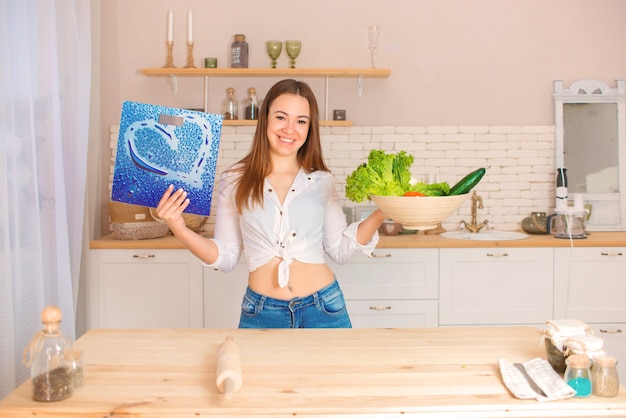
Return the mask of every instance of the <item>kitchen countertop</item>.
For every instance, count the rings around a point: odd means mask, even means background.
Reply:
[[[531,235],[526,239],[502,241],[475,241],[444,238],[438,235],[412,234],[403,234],[395,236],[389,236],[381,235],[378,248],[474,248],[497,247],[568,247],[572,245],[576,247],[607,247],[626,246],[626,232],[593,232],[585,239],[568,240],[556,238],[552,235]],[[90,249],[185,249],[178,239],[171,235],[156,239],[136,240],[119,240],[111,234],[90,242]]]
[[[72,397],[58,402],[45,403],[32,401],[30,382],[25,382],[0,402],[0,417],[178,417],[350,417],[354,416],[381,417],[565,417],[626,416],[626,389],[621,385],[618,397],[606,398],[594,396],[551,402],[517,399],[508,392],[502,381],[497,358],[504,358],[512,362],[524,362],[537,357],[545,358],[538,329],[530,327],[462,327],[455,328],[395,329],[298,329],[294,330],[214,329],[91,329],[74,344],[84,352],[85,386],[77,389]],[[228,400],[217,390],[215,381],[218,345],[232,335],[239,349],[243,374],[243,386]]]

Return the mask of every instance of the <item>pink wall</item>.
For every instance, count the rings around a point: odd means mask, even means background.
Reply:
[[[118,124],[122,101],[129,100],[179,107],[201,108],[203,104],[203,80],[179,77],[177,95],[172,91],[168,77],[143,77],[140,68],[164,66],[167,10],[174,10],[174,64],[180,68],[186,64],[186,14],[189,9],[194,14],[195,66],[201,66],[205,56],[216,56],[220,66],[227,66],[229,46],[235,33],[245,33],[251,49],[250,67],[269,67],[269,59],[264,50],[264,41],[272,39],[301,39],[304,45],[297,61],[299,67],[369,67],[367,25],[376,24],[382,27],[378,65],[392,70],[389,79],[365,79],[361,98],[357,93],[357,81],[353,79],[331,79],[329,108],[345,108],[356,126],[410,127],[415,126],[550,126],[554,124],[552,93],[554,79],[563,79],[567,85],[578,79],[595,78],[609,83],[626,77],[626,24],[626,0],[259,0],[107,0],[101,2],[101,69],[101,133],[100,196],[96,216],[101,215],[102,230],[106,231],[107,178],[109,174],[109,126]],[[210,80],[209,112],[218,112],[227,87],[234,86],[240,101],[248,87],[256,87],[261,98],[276,79],[217,79]],[[310,83],[321,99],[324,91],[323,80],[309,79]],[[285,52],[279,59],[279,68],[288,66]]]
[[[251,48],[250,67],[270,66],[263,46],[266,40],[296,38],[303,41],[302,53],[297,62],[300,67],[367,67],[369,59],[366,26],[374,23],[382,26],[378,66],[392,69],[392,76],[385,80],[365,80],[363,97],[357,96],[356,80],[331,80],[331,108],[347,108],[349,119],[361,125],[438,125],[461,124],[544,125],[553,123],[551,92],[553,79],[564,79],[566,83],[583,78],[597,78],[608,82],[626,75],[626,54],[624,48],[626,37],[626,2],[619,0],[346,0],[264,0],[256,3],[246,0],[211,1],[203,0],[107,0],[102,3],[102,96],[103,126],[114,124],[119,117],[120,103],[126,99],[182,107],[202,107],[202,79],[179,78],[177,96],[172,93],[168,79],[142,76],[138,71],[144,67],[161,67],[165,62],[166,17],[169,7],[174,10],[174,65],[182,67],[186,61],[186,12],[191,9],[194,15],[195,63],[199,67],[205,56],[217,56],[220,67],[229,63],[228,48],[234,33],[245,33]],[[216,79],[211,82],[210,111],[219,112],[226,86],[234,86],[241,101],[248,86],[255,86],[262,96],[274,79]],[[314,79],[310,81],[321,96],[324,83]],[[283,52],[278,65],[287,67],[287,56]]]

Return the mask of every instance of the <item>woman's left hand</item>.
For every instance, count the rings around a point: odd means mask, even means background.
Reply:
[[[369,242],[370,242],[375,233],[384,221],[390,218],[380,209],[376,209],[364,220],[360,223],[357,232],[357,240],[360,244],[364,245]]]

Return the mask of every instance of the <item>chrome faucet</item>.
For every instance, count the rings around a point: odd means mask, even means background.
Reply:
[[[482,228],[488,224],[488,220],[485,220],[479,224],[477,224],[477,209],[484,209],[483,204],[482,197],[478,196],[474,189],[471,199],[472,203],[471,212],[471,224],[466,223],[463,219],[461,222],[461,227],[467,228],[470,232],[475,233],[479,232]]]

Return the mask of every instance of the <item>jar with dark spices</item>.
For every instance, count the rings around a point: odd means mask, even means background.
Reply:
[[[242,102],[242,106],[244,111],[244,119],[249,120],[258,120],[258,112],[259,108],[258,101],[256,94],[256,88],[249,88],[247,92],[248,93]]]
[[[43,327],[41,331],[37,332],[24,351],[24,364],[31,369],[32,398],[36,401],[50,402],[63,400],[72,396],[74,387],[73,380],[72,362],[73,354],[71,341],[62,331],[60,326],[62,317],[61,310],[55,306],[48,306],[42,311],[41,316]]]
[[[230,87],[226,89],[226,97],[222,103],[222,115],[225,120],[233,120],[238,119],[238,104],[237,100],[235,96],[235,92],[234,88]]]
[[[618,395],[619,391],[619,379],[617,369],[617,362],[614,357],[606,356],[599,356],[593,358],[591,371],[593,392],[594,395],[605,397],[613,397]]]

